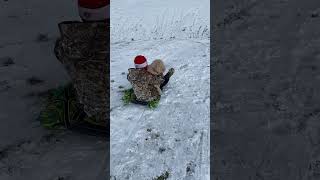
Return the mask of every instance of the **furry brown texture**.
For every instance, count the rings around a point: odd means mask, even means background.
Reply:
[[[92,116],[96,117],[98,123],[107,127],[109,118],[107,114],[108,107],[109,81],[109,67],[106,62],[109,55],[108,48],[109,50],[109,25],[104,22],[92,22],[88,23],[78,22],[63,22],[59,24],[61,38],[57,40],[55,48],[55,53],[58,59],[65,67],[70,76],[79,98],[80,103],[84,105],[84,110],[88,116]]]
[[[130,70],[129,68],[128,80],[131,84],[134,91],[134,93],[139,101],[147,102],[158,99],[161,97],[161,91],[160,86],[164,81],[163,76],[161,75],[154,75],[143,69],[139,69],[131,68]]]
[[[163,74],[165,71],[165,66],[162,60],[158,59],[156,60],[154,60],[149,66],[148,64],[147,71],[150,72],[151,74],[158,75],[163,75]]]

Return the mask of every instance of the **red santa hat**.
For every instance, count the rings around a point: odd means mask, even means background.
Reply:
[[[110,0],[78,0],[78,8],[80,17],[85,21],[96,21],[105,20],[110,18]]]
[[[134,62],[136,68],[144,68],[148,66],[147,61],[147,60],[144,56],[140,55],[139,55],[135,57]]]

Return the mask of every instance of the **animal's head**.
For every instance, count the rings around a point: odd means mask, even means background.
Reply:
[[[160,75],[164,73],[165,71],[165,66],[162,60],[158,59],[154,60],[150,65],[149,64],[147,70],[152,74],[156,75]]]

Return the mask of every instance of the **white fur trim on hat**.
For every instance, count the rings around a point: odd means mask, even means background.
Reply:
[[[147,61],[143,62],[145,63],[139,64],[135,64],[135,67],[138,68],[143,68],[147,67],[148,63],[147,65]]]
[[[79,6],[78,8],[79,10],[79,14],[82,19],[90,21],[95,21],[104,20],[110,18],[110,5],[106,6],[101,8],[93,9],[84,8]]]

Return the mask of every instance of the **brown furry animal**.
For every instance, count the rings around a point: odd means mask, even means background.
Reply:
[[[154,75],[163,75],[163,74],[165,71],[165,66],[162,60],[158,59],[156,60],[154,60],[149,66],[148,64],[147,71]]]

